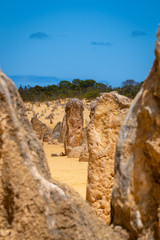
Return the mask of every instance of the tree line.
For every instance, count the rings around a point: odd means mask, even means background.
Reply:
[[[139,83],[134,80],[130,79],[123,82],[121,87],[117,87],[113,88],[110,85],[102,83],[98,83],[94,80],[92,79],[82,80],[78,79],[74,79],[72,82],[64,80],[55,85],[55,84],[42,87],[42,86],[37,85],[33,87],[29,86],[23,86],[25,87],[20,86],[18,90],[23,100],[23,101],[27,102],[29,101],[33,102],[38,101],[40,102],[54,100],[66,98],[71,98],[76,97],[82,99],[82,98],[91,99],[98,97],[101,92],[106,92],[117,91],[119,94],[124,95],[130,98],[134,98],[138,92],[143,82]]]

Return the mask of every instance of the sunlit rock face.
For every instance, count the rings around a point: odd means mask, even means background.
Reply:
[[[62,123],[60,122],[58,122],[55,126],[52,133],[53,134],[53,138],[56,139],[58,139],[60,135],[61,127]]]
[[[85,128],[83,130],[83,148],[80,154],[79,159],[80,162],[88,162],[89,160],[88,142],[87,137],[88,128],[90,127],[90,121]],[[92,116],[94,116],[95,107],[97,102],[98,98],[90,104],[90,113],[89,118],[90,116],[90,120],[91,122]]]
[[[112,222],[116,225],[120,225],[129,230],[131,239],[160,239],[160,26],[157,33],[157,41],[155,47],[155,59],[152,68],[141,89],[135,99],[124,122],[119,135],[117,146],[115,162],[115,178],[114,187],[112,195]]]
[[[47,142],[54,143],[53,134],[52,136],[52,131],[48,129],[48,127],[38,119],[39,118],[35,115],[31,120],[31,122],[32,126],[38,137],[42,142]]]
[[[78,194],[65,185],[55,181],[51,178],[46,158],[43,149],[26,116],[24,105],[12,81],[0,71],[0,239],[5,240],[16,240],[20,239],[27,240],[42,240],[46,239],[63,240],[86,240],[91,239],[95,240],[120,239],[124,238],[122,231],[119,233],[108,227],[98,220],[89,207],[81,198]]]
[[[71,98],[66,105],[65,111],[66,113],[66,132],[64,142],[65,150],[65,154],[68,155],[70,155],[69,154],[73,148],[80,146],[82,140],[83,124],[83,110],[84,110],[83,106],[83,102],[76,98]]]
[[[91,108],[91,115],[90,113],[91,120],[87,128],[88,151],[89,153],[88,177],[87,192],[87,199],[90,204],[94,209],[97,215],[102,218],[105,222],[109,224],[110,220],[110,204],[112,188],[113,184],[114,172],[114,164],[116,145],[119,132],[122,123],[130,106],[131,100],[124,96],[120,95],[116,92],[109,93],[103,93],[96,101],[92,103]]]
[[[82,151],[80,152],[79,159],[80,162],[88,162],[89,158],[88,145],[87,136],[87,132],[88,124],[83,130],[83,134],[82,147]]]
[[[65,136],[66,132],[66,114],[65,114],[62,121],[60,129],[60,134],[58,138],[58,142],[63,143],[64,143]]]

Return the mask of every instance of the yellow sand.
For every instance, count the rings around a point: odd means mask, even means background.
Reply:
[[[44,148],[48,161],[52,177],[55,179],[70,185],[71,186],[78,192],[79,192],[81,196],[85,199],[86,195],[86,191],[87,173],[87,169],[88,163],[84,162],[79,162],[77,158],[67,158],[66,156],[60,157],[51,157],[51,153],[55,153],[64,151],[63,144],[54,145],[50,145],[46,143],[44,143]]]
[[[55,179],[68,184],[73,187],[76,191],[80,193],[80,194],[85,200],[86,194],[87,171],[88,163],[84,162],[79,162],[77,158],[67,158],[66,156],[62,157],[51,157],[51,153],[53,153],[64,152],[64,148],[63,144],[58,143],[57,145],[51,145],[47,143],[44,143],[44,150],[46,154],[51,173],[52,177]],[[53,122],[53,124],[50,124],[50,120],[45,118],[52,112],[53,107],[58,103],[55,101],[50,102],[50,106],[49,107],[44,103],[40,103],[40,106],[37,104],[26,103],[25,106],[26,106],[27,114],[30,121],[34,114],[37,114],[38,118],[44,123],[51,129],[53,130],[53,129],[57,123],[57,122],[62,121],[63,118],[65,113],[65,106],[64,104],[68,101],[66,100],[61,101],[62,106],[58,104],[57,109],[56,108],[53,112],[54,117]],[[86,107],[84,110],[84,124],[86,125],[89,121],[89,111]],[[85,103],[89,106],[90,104]]]
[[[55,101],[49,102],[50,106],[48,108],[45,102],[41,103],[40,102],[40,106],[38,106],[38,103],[33,103],[35,104],[29,103],[25,103],[26,108],[27,112],[27,115],[30,121],[34,114],[37,114],[37,117],[50,128],[53,129],[56,124],[60,121],[62,121],[65,113],[65,104],[67,103],[68,99],[64,99],[66,100],[61,100],[60,103],[62,105],[58,105],[57,107],[53,112],[54,119],[53,120],[53,124],[50,124],[50,120],[45,118],[48,116],[52,113],[52,109],[56,106],[58,101]],[[84,125],[86,125],[89,121],[89,110],[86,108],[84,108],[83,116],[84,120]],[[84,103],[89,107],[90,104],[83,100]]]

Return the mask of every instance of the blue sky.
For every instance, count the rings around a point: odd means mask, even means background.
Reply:
[[[156,33],[160,19],[160,1],[156,0],[149,1],[137,0],[120,0],[84,0],[57,0],[59,1],[51,0],[0,0],[1,11],[0,18],[0,64],[3,72],[10,76],[17,75],[25,76],[30,75],[52,77],[65,80],[71,80],[75,78],[86,79],[94,79],[101,82],[107,82],[113,86],[117,86],[127,79],[134,79],[140,82],[146,78],[154,60],[154,48],[156,37]],[[46,80],[46,84],[52,84],[55,82]],[[35,84],[41,85],[41,80]]]

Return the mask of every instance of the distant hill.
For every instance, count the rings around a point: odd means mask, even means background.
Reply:
[[[24,88],[25,84],[27,87],[28,85],[33,87],[33,86],[37,85],[44,86],[51,85],[59,83],[62,79],[52,76],[48,77],[49,76],[43,76],[27,75],[10,75],[9,78],[11,78],[14,83],[15,84],[17,88],[19,88],[21,84]]]

